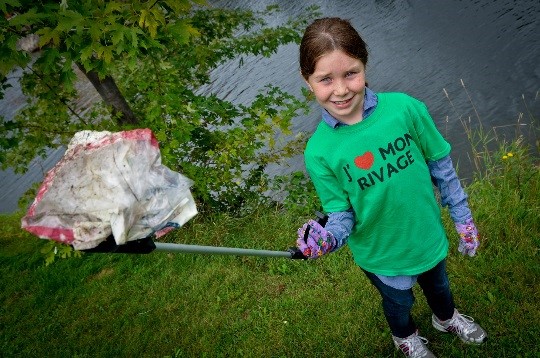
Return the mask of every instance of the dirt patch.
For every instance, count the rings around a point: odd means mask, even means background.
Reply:
[[[93,275],[88,278],[88,281],[99,280],[112,275],[114,273],[114,269],[112,268],[107,268],[103,269],[99,272],[97,274]]]

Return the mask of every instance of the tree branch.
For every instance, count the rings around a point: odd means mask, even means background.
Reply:
[[[78,67],[85,75],[96,89],[106,104],[107,105],[112,107],[113,115],[120,114],[119,120],[120,124],[136,124],[140,121],[136,117],[131,108],[117,86],[114,80],[111,76],[106,76],[102,81],[99,77],[98,73],[95,71],[87,71],[82,64],[76,63]]]
[[[57,97],[69,110],[73,115],[77,117],[77,119],[85,125],[88,125],[88,123],[72,108],[66,100],[61,97],[57,96]],[[54,91],[54,88],[49,85],[39,73],[29,66],[26,66],[29,70],[35,74],[51,91]]]

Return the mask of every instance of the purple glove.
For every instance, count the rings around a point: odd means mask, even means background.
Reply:
[[[460,237],[460,241],[458,251],[464,255],[473,256],[476,254],[476,251],[480,244],[477,229],[472,219],[470,219],[462,223],[455,223],[455,227]]]
[[[324,229],[320,224],[313,220],[311,220],[298,229],[298,238],[296,243],[299,250],[309,259],[315,259],[331,251],[336,245],[336,240],[331,233]],[[305,232],[309,229],[307,237]]]

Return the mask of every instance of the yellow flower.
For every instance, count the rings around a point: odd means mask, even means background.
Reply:
[[[504,160],[508,159],[508,157],[509,156],[505,155],[501,158]]]
[[[513,153],[512,152],[508,152],[510,153],[507,153],[508,158],[509,157],[513,157]]]

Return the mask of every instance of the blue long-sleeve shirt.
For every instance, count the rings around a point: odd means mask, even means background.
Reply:
[[[468,204],[466,195],[457,176],[450,156],[448,155],[436,161],[428,161],[427,164],[432,178],[440,193],[442,206],[448,206],[450,215],[454,222],[463,222],[472,217]],[[331,232],[336,239],[337,245],[334,249],[334,251],[345,245],[354,225],[354,211],[351,209],[347,211],[328,213],[329,218],[325,227],[327,231]],[[412,287],[416,281],[418,275],[410,276],[391,276],[377,275],[384,283],[397,289],[408,289]],[[364,99],[363,116],[364,121],[375,109],[378,102],[376,94],[367,87]],[[327,111],[323,109],[322,114],[323,121],[333,128],[346,124],[339,121],[330,115]]]

